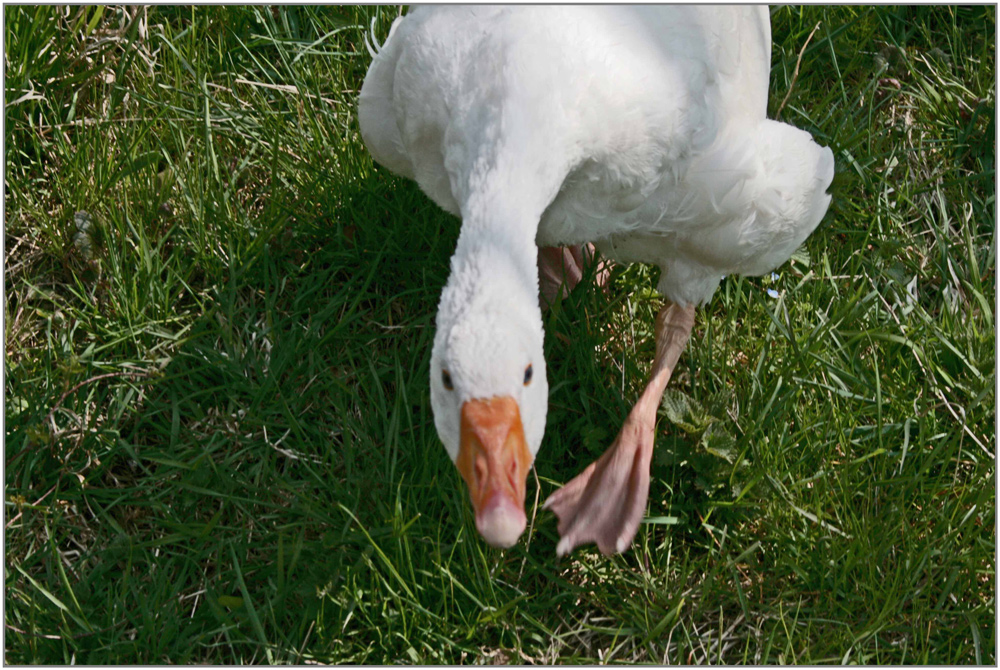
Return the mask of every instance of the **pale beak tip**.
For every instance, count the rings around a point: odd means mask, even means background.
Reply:
[[[520,508],[507,496],[496,492],[479,511],[476,515],[476,526],[480,534],[487,543],[496,548],[508,548],[514,545],[526,527],[526,516],[524,510]]]

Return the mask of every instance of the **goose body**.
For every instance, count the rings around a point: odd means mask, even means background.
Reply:
[[[371,65],[358,100],[362,137],[377,162],[415,181],[440,207],[462,218],[462,228],[438,314],[431,377],[432,403],[439,436],[469,485],[479,530],[492,545],[510,546],[524,528],[524,479],[544,434],[547,391],[538,290],[538,246],[595,244],[604,256],[620,261],[654,263],[662,268],[659,290],[668,298],[649,394],[662,389],[689,333],[695,306],[708,302],[724,274],[764,274],[785,261],[819,223],[828,208],[834,158],[804,131],[765,118],[770,60],[770,21],[766,7],[627,6],[420,6],[397,20]],[[548,505],[560,516],[560,554],[585,541],[597,541],[604,551],[622,551],[629,544],[645,507],[646,491],[631,473],[635,457],[647,468],[656,402],[640,400],[608,455],[554,496]]]

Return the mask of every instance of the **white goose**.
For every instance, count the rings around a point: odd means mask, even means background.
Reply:
[[[831,151],[816,145],[808,133],[765,118],[770,58],[770,28],[767,8],[746,6],[556,6],[420,6],[397,20],[371,65],[360,94],[359,119],[363,139],[377,162],[413,180],[442,208],[461,217],[463,225],[440,302],[431,363],[431,398],[438,435],[468,485],[479,532],[491,546],[511,547],[525,529],[525,480],[546,428],[547,392],[539,286],[539,246],[595,244],[604,256],[624,262],[656,263],[663,270],[658,288],[668,300],[656,323],[656,352],[650,380],[608,451],[544,503],[559,517],[559,556],[592,541],[606,554],[628,549],[646,508],[657,405],[692,330],[695,307],[709,301],[724,274],[763,274],[782,264],[815,228],[827,210],[834,163]]]

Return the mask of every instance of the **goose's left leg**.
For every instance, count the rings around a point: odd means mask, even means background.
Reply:
[[[630,413],[615,441],[603,455],[580,474],[548,498],[543,507],[554,512],[559,519],[558,528],[561,538],[557,546],[557,555],[564,556],[580,545],[595,542],[604,555],[625,551],[630,545],[644,514],[648,497],[650,464],[654,440],[657,409],[669,379],[690,336],[694,321],[694,306],[683,306],[669,302],[659,312],[656,324],[656,353],[649,382]]]

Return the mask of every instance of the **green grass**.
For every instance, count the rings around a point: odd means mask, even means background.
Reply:
[[[460,226],[409,183],[372,164],[356,128],[355,98],[369,61],[362,34],[372,23],[384,39],[396,8],[257,7],[131,8],[6,6],[5,189],[5,660],[9,663],[426,663],[509,662],[996,663],[995,370],[995,7],[786,7],[773,11],[772,116],[791,89],[780,115],[834,149],[838,166],[834,206],[797,259],[767,278],[728,278],[699,318],[672,388],[704,406],[717,433],[733,436],[731,464],[700,451],[699,436],[662,419],[647,520],[629,554],[605,559],[592,546],[557,561],[555,520],[536,504],[605,449],[641,388],[653,351],[654,284],[649,267],[617,267],[607,296],[587,282],[544,317],[551,397],[547,433],[528,487],[530,532],[508,552],[489,549],[476,536],[464,486],[435,436],[427,381],[434,312]],[[74,220],[79,210],[93,222],[81,233]]]

